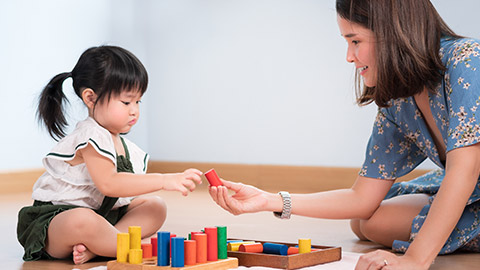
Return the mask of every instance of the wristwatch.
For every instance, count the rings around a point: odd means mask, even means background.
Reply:
[[[278,194],[282,197],[283,205],[282,212],[273,212],[275,217],[282,219],[289,219],[291,215],[291,197],[289,193],[289,192],[284,191],[280,191]]]

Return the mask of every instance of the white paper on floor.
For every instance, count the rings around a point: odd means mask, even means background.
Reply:
[[[342,259],[339,261],[328,263],[313,266],[302,268],[300,269],[309,270],[350,270],[354,269],[359,257],[363,254],[359,253],[345,252],[342,252]],[[247,267],[241,266],[236,269],[251,270],[270,270],[275,269],[277,268],[260,267],[254,266],[256,267]]]
[[[302,268],[300,269],[309,270],[350,270],[354,269],[359,257],[363,254],[360,253],[342,252],[342,259],[339,261],[323,264]],[[241,266],[236,269],[243,270],[270,270],[277,268],[259,267],[258,266],[252,267],[247,267]],[[107,266],[99,266],[88,269],[91,270],[107,270]],[[78,269],[71,269],[74,270],[80,270]]]

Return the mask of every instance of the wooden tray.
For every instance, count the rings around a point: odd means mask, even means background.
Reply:
[[[227,251],[229,257],[237,257],[239,265],[248,267],[255,266],[259,266],[284,269],[295,269],[341,260],[341,247],[333,247],[312,245],[312,248],[319,250],[308,253],[289,255],[285,256],[260,253],[250,253],[235,251]],[[269,241],[246,240],[241,239],[245,241],[253,241],[263,243],[267,242],[272,243],[284,244],[288,246],[296,246],[297,244],[273,242]],[[228,239],[231,240],[240,240],[238,239]]]
[[[121,263],[115,260],[107,262],[107,270],[146,270],[177,269],[207,270],[211,269],[214,270],[220,270],[233,269],[238,268],[238,258],[231,258],[223,259],[216,261],[193,265],[188,265],[183,267],[159,266],[156,265],[157,261],[155,257],[152,259],[144,259],[143,263],[138,265],[137,264]]]

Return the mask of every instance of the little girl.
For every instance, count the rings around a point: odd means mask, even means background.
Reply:
[[[74,264],[81,264],[97,256],[115,257],[116,253],[116,235],[120,232],[127,232],[130,225],[142,226],[142,238],[155,233],[162,225],[166,217],[166,206],[162,199],[156,196],[138,196],[160,190],[180,191],[185,196],[201,182],[201,172],[195,169],[188,169],[182,173],[168,174],[145,173],[149,156],[133,143],[120,135],[129,132],[139,119],[139,104],[148,84],[147,72],[141,62],[131,53],[123,48],[112,46],[99,46],[85,51],[72,71],[55,76],[41,92],[38,109],[38,118],[46,127],[49,133],[54,139],[59,138],[59,142],[43,160],[46,171],[37,181],[33,188],[34,205],[20,209],[17,230],[18,240],[25,249],[24,260],[66,258],[73,254]],[[63,105],[67,99],[63,92],[62,83],[70,76],[73,81],[73,88],[88,108],[88,118],[78,123],[72,134],[65,136],[64,129],[67,125]]]

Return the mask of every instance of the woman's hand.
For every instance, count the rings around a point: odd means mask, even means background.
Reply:
[[[408,255],[398,256],[390,252],[383,250],[378,250],[365,254],[360,257],[354,270],[371,270],[375,269],[390,270],[400,269],[411,270],[417,270],[429,269],[421,265],[416,262],[410,257]]]
[[[212,198],[218,205],[235,215],[263,211],[267,210],[266,207],[268,203],[267,196],[268,193],[253,186],[227,181],[222,179],[223,186],[210,186],[209,191]],[[230,196],[227,190],[231,190],[235,193]]]
[[[183,196],[187,196],[189,192],[195,191],[196,184],[202,184],[201,178],[202,172],[196,169],[187,169],[182,173],[162,174],[164,182],[162,190],[173,191],[177,191],[181,192]]]

